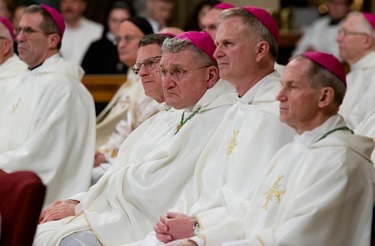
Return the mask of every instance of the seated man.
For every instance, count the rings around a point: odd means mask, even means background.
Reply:
[[[2,40],[0,44],[0,87],[3,94],[8,87],[4,85],[8,82],[11,83],[15,83],[15,81],[22,79],[27,70],[27,65],[19,59],[17,55],[14,54],[14,40],[15,40],[13,27],[10,21],[5,18],[0,16],[0,39]],[[1,96],[0,101],[2,97]]]
[[[370,13],[351,12],[346,18],[341,25],[336,39],[338,44],[341,58],[347,62],[350,66],[351,71],[347,74],[347,82],[348,86],[346,95],[340,109],[340,113],[345,119],[349,127],[353,129],[358,126],[361,121],[365,120],[374,109],[375,101],[375,15]]]
[[[28,65],[29,71],[25,74],[24,78],[16,83],[8,83],[6,94],[0,95],[3,101],[0,105],[0,169],[9,172],[20,170],[29,170],[36,173],[47,187],[47,193],[44,203],[45,207],[57,199],[63,199],[79,192],[84,192],[89,188],[91,175],[88,171],[93,160],[95,139],[95,111],[92,96],[80,81],[84,73],[81,68],[66,61],[58,54],[65,28],[64,20],[58,11],[46,5],[33,5],[26,8],[18,27],[15,31],[17,40],[20,59]]]
[[[106,143],[111,135],[115,130],[116,125],[122,120],[127,120],[127,114],[131,109],[131,107],[138,97],[144,95],[144,93],[139,76],[135,75],[131,69],[129,69],[127,75],[126,81],[122,84],[106,107],[99,115],[97,118],[96,137],[96,147],[99,147]],[[130,68],[135,64],[137,56],[137,46],[142,36],[153,33],[151,26],[148,21],[143,18],[135,16],[121,23],[119,33],[119,35],[115,38],[117,45],[120,61],[122,62]],[[140,117],[136,117],[135,119],[131,119],[131,125],[129,127],[132,131],[134,126],[138,126],[140,123],[136,120]],[[149,117],[158,111],[155,106],[153,111],[147,116]],[[118,151],[116,149],[112,151]],[[130,133],[129,131],[126,136]]]
[[[356,135],[347,127],[343,117],[337,114],[345,94],[346,86],[345,74],[338,59],[331,55],[318,52],[307,52],[293,59],[286,67],[281,79],[282,89],[277,97],[280,102],[280,120],[295,129],[296,135],[294,141],[283,148],[273,158],[265,180],[261,183],[249,205],[248,215],[245,222],[246,240],[225,245],[336,245],[370,245],[371,225],[372,220],[374,175],[373,165],[369,159],[373,146],[372,139]]]
[[[215,54],[219,64],[220,76],[234,84],[240,97],[239,102],[228,109],[215,133],[203,151],[197,163],[194,178],[194,188],[193,192],[187,189],[183,193],[173,211],[163,215],[155,227],[157,241],[152,234],[148,239],[157,245],[161,242],[168,242],[192,237],[190,243],[202,245],[219,245],[224,241],[234,238],[239,238],[242,222],[237,223],[231,223],[239,204],[251,198],[256,185],[262,180],[270,160],[275,153],[292,139],[292,129],[279,121],[279,105],[276,100],[276,96],[280,89],[279,75],[274,68],[275,61],[278,49],[279,35],[277,24],[270,14],[262,9],[248,6],[244,7],[227,9],[220,14],[216,37],[217,46]],[[218,233],[205,233],[209,228],[226,228]],[[192,227],[199,229],[204,229],[204,234],[198,233],[194,236]]]
[[[163,90],[166,104],[182,111],[163,111],[151,118],[136,129],[125,141],[121,147],[115,164],[85,195],[81,196],[79,203],[71,201],[64,203],[68,208],[54,215],[56,209],[52,207],[46,211],[43,221],[63,219],[42,224],[38,228],[35,241],[35,245],[57,245],[61,242],[68,244],[83,235],[84,244],[94,240],[95,244],[118,245],[142,239],[147,232],[152,229],[153,224],[161,213],[174,204],[183,188],[188,184],[193,174],[198,157],[219,123],[226,109],[236,101],[236,96],[231,85],[219,80],[217,64],[213,55],[215,48],[214,42],[206,32],[188,32],[164,41],[162,51],[162,57],[160,63],[160,74],[163,79]],[[151,53],[149,57],[161,56],[159,54]],[[146,45],[143,49],[139,54],[146,52]],[[156,72],[156,66],[150,70]],[[139,59],[139,64],[146,62]]]

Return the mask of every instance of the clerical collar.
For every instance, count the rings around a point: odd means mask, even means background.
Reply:
[[[242,104],[252,104],[259,89],[261,84],[262,80],[258,82],[252,87],[241,97],[240,96],[238,101]]]
[[[32,71],[39,67],[43,65],[43,62],[41,63],[36,66],[31,68],[29,66],[28,70]]]
[[[306,131],[299,135],[297,133],[294,138],[295,143],[299,144],[306,147],[310,146],[313,142],[318,142],[326,137],[331,134],[337,131],[348,131],[352,132],[347,126],[346,128],[345,122],[341,116],[337,114],[332,116],[321,125],[310,131]]]
[[[335,19],[337,20],[330,19],[329,25],[331,26],[339,24],[343,19],[344,18],[339,18],[341,19]]]

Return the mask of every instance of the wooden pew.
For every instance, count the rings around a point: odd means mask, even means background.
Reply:
[[[126,79],[126,75],[111,74],[103,75],[95,75],[92,74],[83,76],[82,82],[90,92],[94,99],[95,103],[108,103],[121,85]]]

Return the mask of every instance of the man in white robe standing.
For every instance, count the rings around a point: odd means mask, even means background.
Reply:
[[[191,180],[198,157],[218,125],[226,109],[236,101],[236,95],[232,86],[219,79],[219,75],[216,60],[213,56],[215,49],[215,44],[209,35],[205,32],[187,32],[179,35],[174,38],[165,40],[163,44],[159,72],[163,80],[163,88],[166,104],[182,111],[164,111],[151,118],[136,129],[125,141],[121,147],[115,164],[85,195],[81,196],[79,203],[76,207],[72,206],[61,218],[66,218],[39,225],[35,241],[35,245],[63,245],[77,239],[86,243],[91,241],[95,245],[120,245],[142,239],[147,232],[151,230],[159,215],[174,204],[178,198],[181,191]]]
[[[15,40],[13,27],[10,21],[4,17],[0,16],[0,89],[3,95],[6,94],[7,83],[14,83],[17,81],[22,79],[27,70],[27,65],[19,59],[17,55],[14,54],[14,40]],[[0,97],[0,104],[2,99],[4,97]]]
[[[343,115],[349,127],[353,129],[358,126],[358,124],[371,114],[375,106],[375,15],[369,13],[351,12],[341,25],[336,39],[339,46],[340,55],[350,66],[351,71],[347,76],[347,93],[341,106],[339,113]]]
[[[332,55],[318,52],[311,51],[293,59],[286,67],[281,79],[282,89],[277,97],[280,102],[280,120],[295,129],[296,135],[293,142],[281,149],[273,158],[265,180],[260,184],[253,198],[249,203],[249,210],[245,222],[246,240],[224,244],[225,246],[264,245],[319,245],[366,246],[370,244],[374,190],[374,171],[370,156],[373,146],[372,139],[354,134],[347,126],[343,117],[337,114],[345,94],[346,84],[345,74],[338,59]]]
[[[224,10],[219,17],[218,27],[215,41],[217,45],[215,53],[219,66],[221,78],[231,82],[236,87],[240,100],[227,111],[222,122],[206,147],[198,161],[194,177],[194,191],[185,191],[174,209],[161,217],[160,221],[155,225],[156,237],[161,241],[179,244],[178,238],[188,245],[219,245],[224,239],[241,237],[236,233],[243,223],[228,223],[233,217],[238,204],[252,196],[254,188],[263,178],[269,162],[275,153],[292,139],[292,129],[279,122],[278,104],[275,98],[280,88],[279,75],[274,69],[275,60],[277,55],[279,39],[279,34],[277,24],[270,14],[263,9],[252,7],[240,7]],[[145,245],[158,245],[159,241],[155,240],[155,235],[151,234],[145,240]],[[210,234],[207,230],[218,228],[227,228],[217,233]]]
[[[84,57],[91,43],[95,41],[100,39],[103,33],[104,28],[102,24],[95,22],[84,17],[84,13],[87,8],[88,0],[60,0],[60,9],[66,23],[66,28],[62,43],[61,52],[62,56],[68,61],[73,63],[77,65],[81,65]],[[100,57],[96,58],[100,60]]]
[[[0,127],[0,168],[8,172],[20,170],[27,170],[34,171],[42,180],[47,187],[47,191],[44,206],[48,205],[56,199],[62,199],[87,190],[89,188],[91,175],[89,171],[94,157],[95,131],[95,112],[93,98],[80,81],[83,75],[83,69],[65,61],[58,53],[65,26],[62,16],[54,9],[46,5],[32,5],[26,9],[15,32],[18,43],[19,58],[27,64],[29,69],[24,78],[16,83],[8,84],[6,94],[2,96],[4,104],[0,105],[1,122]]]

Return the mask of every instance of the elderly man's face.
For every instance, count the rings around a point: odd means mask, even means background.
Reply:
[[[40,27],[43,19],[42,15],[38,13],[34,14],[24,14],[21,19],[19,25],[17,38],[18,44],[18,51],[20,59],[27,63],[30,68],[34,67],[42,63],[46,59],[48,58],[49,49],[51,45],[50,38],[51,35],[45,35]]]
[[[0,24],[0,65],[4,63],[8,58],[11,52],[11,50],[13,46],[13,40],[9,38],[9,32],[5,26],[1,23]],[[4,35],[1,35],[2,34]],[[5,35],[6,34],[8,35]]]
[[[366,43],[370,37],[369,35],[365,33],[360,31],[357,26],[359,25],[361,16],[348,16],[344,21],[340,27],[339,31],[337,35],[336,40],[338,44],[340,57],[346,61],[350,64],[354,63],[358,60],[367,52]]]
[[[162,86],[162,81],[160,76],[157,72],[159,69],[159,65],[162,53],[160,45],[154,44],[143,46],[138,49],[137,57],[137,61],[135,67],[135,68],[139,69],[138,73],[141,78],[142,83],[144,88],[145,94],[160,103],[164,101],[164,98]]]
[[[299,134],[311,128],[308,127],[314,122],[318,114],[318,106],[320,98],[320,90],[316,88],[312,88],[310,81],[307,75],[312,65],[311,61],[305,59],[301,60],[293,60],[286,66],[281,78],[282,89],[277,96],[277,100],[280,101],[280,118],[281,122],[285,123],[294,128]]]
[[[204,67],[200,66],[193,60],[191,52],[192,51],[184,50],[177,53],[172,53],[164,52],[160,64],[163,83],[164,96],[167,104],[177,109],[181,109],[194,106],[204,94],[206,92],[207,88],[208,67]]]
[[[128,67],[132,67],[135,64],[137,56],[138,44],[140,40],[143,35],[142,31],[135,25],[131,22],[130,21],[126,21],[121,24],[118,37],[117,35],[116,37],[117,45],[119,56],[120,61],[127,65]]]

